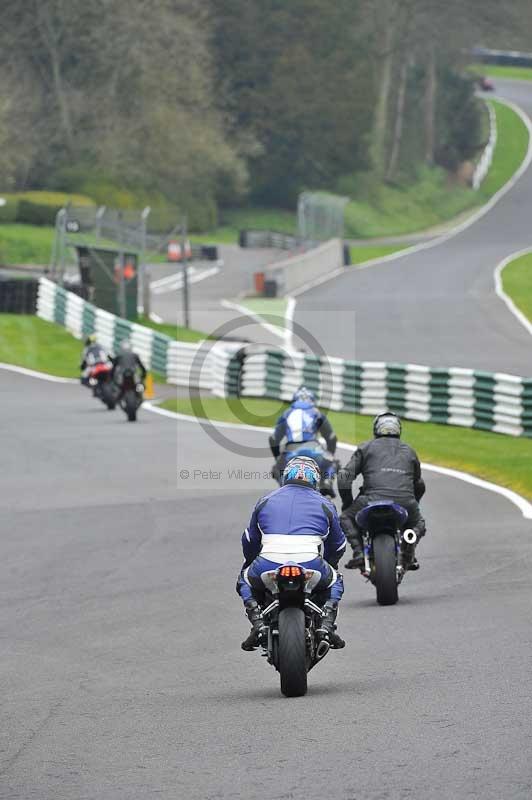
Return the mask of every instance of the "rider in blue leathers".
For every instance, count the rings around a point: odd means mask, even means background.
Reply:
[[[290,407],[281,416],[277,422],[275,429],[269,440],[270,448],[276,461],[272,470],[272,475],[278,481],[293,451],[304,449],[306,455],[311,455],[317,462],[322,473],[321,492],[334,497],[333,481],[335,472],[335,465],[333,459],[337,443],[337,437],[328,419],[316,406],[316,399],[313,393],[303,385],[294,393]],[[324,437],[329,454],[325,453],[317,437]],[[287,440],[284,451],[280,453],[280,445],[283,440]]]
[[[242,536],[242,545],[245,562],[237,582],[237,591],[244,602],[247,615],[252,625],[251,633],[242,644],[242,650],[252,650],[257,647],[265,630],[261,608],[257,601],[265,591],[261,575],[287,562],[295,562],[306,568],[319,571],[322,577],[314,591],[321,594],[325,615],[318,633],[329,641],[331,648],[342,648],[346,644],[335,631],[338,605],[343,593],[342,575],[335,570],[346,548],[346,540],[334,504],[317,491],[320,480],[319,468],[312,458],[295,456],[287,465],[283,474],[283,486],[261,498],[254,508],[249,525]]]

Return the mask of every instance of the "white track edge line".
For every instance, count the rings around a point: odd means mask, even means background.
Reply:
[[[514,491],[465,472],[423,462],[422,466],[425,470],[454,478],[499,495],[508,500],[520,510],[524,518],[532,520],[532,504],[525,498]],[[166,417],[197,424],[210,424],[216,427],[265,432],[271,432],[271,428],[265,427],[197,418],[189,415],[160,408],[150,403],[145,403],[144,407],[148,410]],[[337,446],[352,453],[356,450],[356,446],[349,443],[339,442]]]
[[[250,318],[256,323],[273,335],[285,340],[286,336],[284,328],[280,328],[267,322],[267,321],[243,305],[238,304],[223,298],[220,303],[224,308],[237,311],[241,314]]]
[[[4,363],[0,363],[0,369],[15,372],[27,376],[56,383],[71,384],[76,384],[80,385],[80,379],[60,377],[22,367],[15,365]]]
[[[509,310],[514,316],[525,328],[530,335],[532,335],[532,323],[525,315],[515,304],[511,297],[504,291],[502,277],[502,273],[505,267],[515,260],[525,255],[532,253],[532,247],[528,247],[513,253],[508,256],[495,267],[494,275],[495,293],[506,305]]]

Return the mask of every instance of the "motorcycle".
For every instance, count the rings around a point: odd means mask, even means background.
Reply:
[[[93,396],[101,400],[107,406],[109,410],[114,410],[116,403],[116,398],[113,389],[113,385],[111,377],[112,365],[107,362],[103,363],[98,363],[89,369],[88,384],[93,390]]]
[[[332,458],[329,454],[320,447],[314,447],[303,446],[294,450],[285,450],[283,455],[286,457],[285,466],[293,458],[297,456],[306,456],[314,459],[320,468],[321,478],[319,490],[322,495],[334,498],[336,495],[334,488],[334,479],[340,467],[340,460]],[[272,471],[272,475],[279,485],[282,485],[282,469],[278,468],[276,463]]]
[[[143,396],[144,386],[136,381],[134,371],[128,369],[123,372],[119,386],[120,393],[118,399],[120,406],[125,412],[129,422],[136,421],[137,415],[137,411],[143,401]]]
[[[314,666],[325,657],[330,648],[329,642],[316,634],[324,614],[319,604],[319,595],[312,596],[313,590],[322,577],[317,570],[307,569],[294,562],[287,562],[276,569],[262,574],[262,580],[265,587],[263,607],[262,612],[267,631],[261,642],[267,661],[279,672],[281,693],[287,697],[304,696],[307,691],[307,675]]]
[[[404,529],[409,513],[400,505],[392,501],[377,501],[369,504],[357,513],[356,521],[362,532],[363,548],[365,563],[364,574],[376,589],[377,602],[381,605],[392,605],[398,602],[398,587],[402,581],[414,557],[417,534],[411,529]]]

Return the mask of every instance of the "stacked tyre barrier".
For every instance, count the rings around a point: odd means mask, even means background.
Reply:
[[[419,365],[404,365],[379,362],[358,362],[269,349],[247,348],[232,359],[232,381],[226,385],[234,389],[236,373],[240,370],[237,391],[240,396],[268,397],[288,401],[298,386],[304,384],[314,391],[323,406],[334,410],[373,415],[390,408],[407,419],[474,428],[517,436],[532,437],[532,379],[499,373],[494,374],[461,368],[437,369]]]
[[[48,279],[40,278],[37,302],[37,316],[65,327],[75,337],[81,339],[91,334],[95,334],[100,344],[111,353],[116,353],[123,339],[129,339],[133,349],[141,358],[147,369],[159,374],[169,383],[192,388],[209,390],[220,396],[224,396],[237,385],[240,369],[230,366],[233,357],[240,347],[238,343],[212,342],[205,341],[196,344],[179,342],[151,328],[125,320],[95,306],[72,292],[67,291]]]
[[[38,288],[38,280],[35,278],[26,278],[8,279],[0,278],[0,313],[34,314],[36,307]]]
[[[438,368],[409,364],[405,365],[381,362],[359,362],[232,342],[206,340],[195,344],[179,342],[152,329],[120,318],[91,304],[44,278],[40,278],[36,315],[46,320],[60,324],[79,339],[93,333],[111,353],[116,352],[123,338],[128,338],[148,369],[160,374],[169,383],[210,391],[217,396],[265,397],[288,401],[302,383],[315,392],[320,404],[327,409],[371,415],[389,408],[407,419],[473,428],[516,436],[532,437],[532,379],[501,373],[491,373],[462,368]]]

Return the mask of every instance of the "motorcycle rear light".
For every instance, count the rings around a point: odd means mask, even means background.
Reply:
[[[300,577],[302,573],[301,567],[295,566],[286,566],[281,568],[280,573],[281,577]]]

